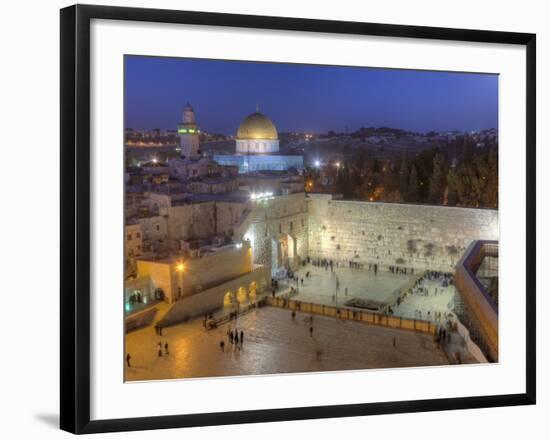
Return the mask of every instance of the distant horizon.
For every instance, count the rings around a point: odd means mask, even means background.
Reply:
[[[341,131],[329,130],[321,132],[304,131],[296,130],[291,131],[277,130],[277,132],[287,134],[291,133],[323,135],[333,131],[337,134],[351,134],[360,130],[361,129],[377,129],[386,128],[392,130],[401,130],[413,134],[426,135],[431,132],[436,132],[439,134],[447,132],[467,133],[468,132],[479,132],[491,130],[498,130],[498,127],[492,127],[480,128],[473,130],[445,130],[441,131],[433,130],[428,130],[424,132],[406,130],[398,127],[382,126],[363,126],[347,133]],[[125,127],[125,130],[140,131],[152,131],[157,130],[178,132],[176,128],[172,128],[154,127],[150,128],[140,127]],[[218,134],[228,136],[226,137],[236,136],[236,133],[230,133],[230,134],[208,131],[201,128],[201,131],[208,134],[216,135]]]
[[[272,120],[279,132],[296,132],[322,134],[332,131],[340,133],[356,131],[361,128],[385,127],[424,134],[431,132],[498,130],[498,74],[406,70],[366,67],[320,66],[316,65],[135,56],[125,56],[125,128],[173,130],[180,121],[183,107],[188,103],[193,106],[198,124],[206,132],[230,136],[235,134],[240,123],[259,106],[259,111]]]

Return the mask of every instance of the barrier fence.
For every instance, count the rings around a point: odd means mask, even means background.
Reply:
[[[438,324],[428,321],[411,319],[387,315],[352,309],[299,301],[283,297],[272,297],[268,296],[261,299],[266,305],[314,314],[337,318],[344,320],[349,320],[393,328],[410,330],[435,335],[437,331]]]

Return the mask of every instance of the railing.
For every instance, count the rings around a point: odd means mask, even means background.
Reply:
[[[498,308],[495,302],[476,276],[476,272],[480,265],[484,257],[489,256],[498,257],[498,242],[492,241],[473,241],[457,265],[455,276],[455,284],[472,315],[479,326],[478,330],[482,335],[481,339],[482,343],[486,348],[486,354],[491,361],[498,362]]]
[[[267,296],[263,300],[266,305],[300,311],[307,313],[360,322],[393,328],[409,330],[435,335],[439,324],[428,321],[411,319],[382,314],[373,313],[361,310],[355,310],[351,309],[300,301],[285,297],[278,296],[274,297]]]
[[[239,305],[237,309],[227,313],[223,315],[213,319],[213,325],[206,329],[211,329],[219,326],[234,320],[238,318],[238,316],[244,315],[255,309],[264,305],[265,303],[265,297],[261,299],[253,302],[246,305]]]
[[[393,292],[394,297],[393,298],[393,303],[387,305],[392,307],[396,307],[398,298],[402,298],[403,294],[411,290],[415,285],[417,281],[425,276],[427,270],[424,270],[400,287]]]

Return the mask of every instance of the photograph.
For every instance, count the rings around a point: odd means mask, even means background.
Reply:
[[[425,367],[491,367],[499,362],[499,75],[494,73],[399,69],[376,66],[324,65],[242,60],[186,58],[125,54],[124,59],[124,126],[119,129],[124,148],[124,226],[124,276],[120,311],[124,316],[124,382]]]

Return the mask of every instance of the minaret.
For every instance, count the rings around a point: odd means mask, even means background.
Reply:
[[[182,123],[177,125],[177,130],[180,137],[181,155],[183,157],[195,160],[200,158],[199,145],[199,136],[200,130],[198,125],[196,124],[194,111],[189,103],[183,108]]]

